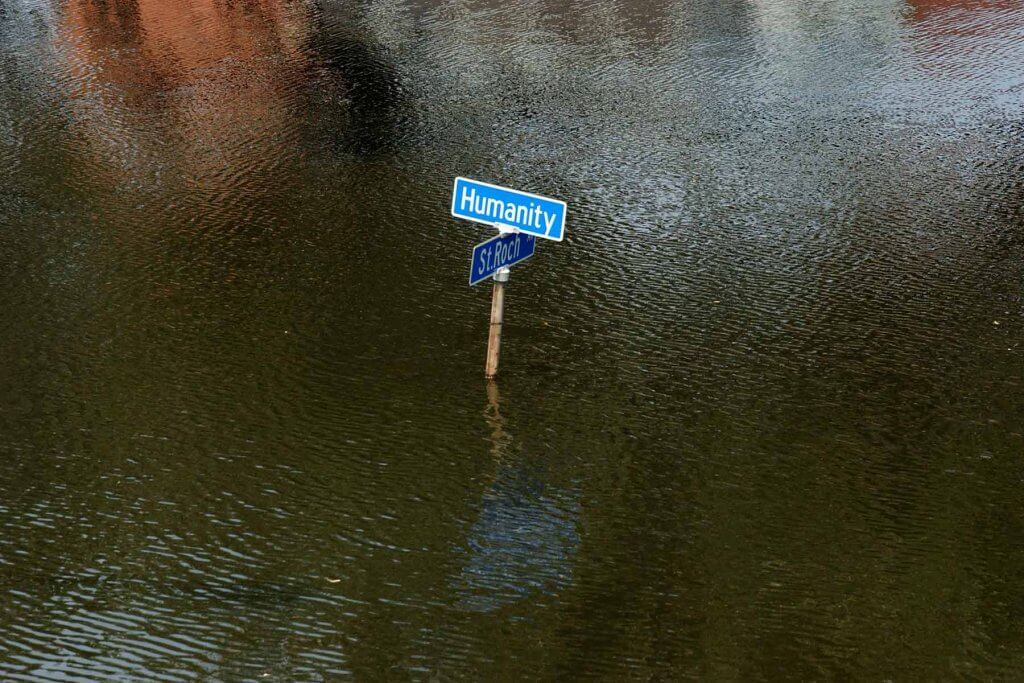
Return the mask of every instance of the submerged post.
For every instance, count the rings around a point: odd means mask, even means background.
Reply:
[[[504,291],[511,274],[509,267],[533,256],[538,238],[560,242],[565,238],[566,202],[459,177],[455,181],[452,198],[451,213],[454,217],[489,225],[498,229],[498,235],[475,246],[472,253],[469,281],[470,287],[493,277],[492,303],[485,374],[488,379],[496,377],[498,370],[504,311]]]
[[[502,267],[493,275],[494,279],[487,354],[485,376],[491,378],[495,377],[498,371],[499,358],[503,321],[504,293],[505,285],[509,280],[511,270],[506,267]]]

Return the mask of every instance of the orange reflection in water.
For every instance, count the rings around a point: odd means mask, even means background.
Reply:
[[[932,73],[944,76],[976,79],[980,76],[996,79],[1005,66],[991,60],[993,41],[1003,41],[1008,47],[1016,41],[1015,31],[1020,19],[1013,19],[1014,10],[1020,11],[1024,5],[1020,0],[907,0],[913,11],[908,18],[914,35],[913,45],[923,67]]]
[[[914,10],[910,18],[914,21],[924,21],[930,19],[936,15],[942,14],[953,10],[1006,9],[1022,6],[1020,0],[907,0],[909,5]]]
[[[70,107],[93,152],[101,156],[99,166],[112,173],[131,171],[131,161],[147,153],[176,159],[179,170],[192,182],[222,182],[230,176],[235,179],[258,159],[280,158],[296,125],[290,99],[308,66],[304,48],[310,35],[310,18],[301,4],[279,0],[249,0],[242,2],[212,0],[69,0],[62,17],[61,36],[68,64]]]

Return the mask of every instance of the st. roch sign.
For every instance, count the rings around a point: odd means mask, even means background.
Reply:
[[[503,316],[504,287],[510,276],[510,266],[534,256],[537,237],[561,242],[565,236],[567,205],[562,201],[457,176],[453,190],[451,214],[455,217],[493,226],[499,230],[498,235],[474,247],[469,282],[471,286],[490,278],[494,280],[486,371],[486,375],[489,379],[497,374]]]

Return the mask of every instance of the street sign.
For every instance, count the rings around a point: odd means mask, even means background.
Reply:
[[[455,181],[451,212],[453,216],[488,225],[505,225],[535,236],[562,242],[565,235],[566,202],[459,177]]]
[[[497,373],[504,317],[504,295],[510,272],[509,267],[534,255],[537,237],[558,241],[564,240],[567,206],[565,202],[457,176],[454,185],[451,210],[452,216],[492,226],[498,229],[501,234],[474,247],[469,281],[470,287],[494,276],[485,376],[492,380]]]
[[[536,240],[535,236],[515,232],[498,235],[475,246],[473,250],[469,283],[472,286],[489,278],[501,268],[510,266],[533,256],[535,252]]]

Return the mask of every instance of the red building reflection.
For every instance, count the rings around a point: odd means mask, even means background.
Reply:
[[[240,3],[207,0],[69,0],[61,17],[60,40],[67,63],[64,81],[78,132],[101,158],[101,169],[129,171],[129,161],[152,153],[165,161],[176,158],[187,177],[213,180],[242,155],[251,162],[255,144],[264,159],[285,153],[284,144],[295,124],[291,98],[307,67],[304,47],[308,41],[310,22],[303,5],[282,0],[250,0]]]
[[[926,21],[938,15],[957,10],[1007,9],[1024,7],[1020,0],[906,0],[913,11],[910,18],[914,21]]]

